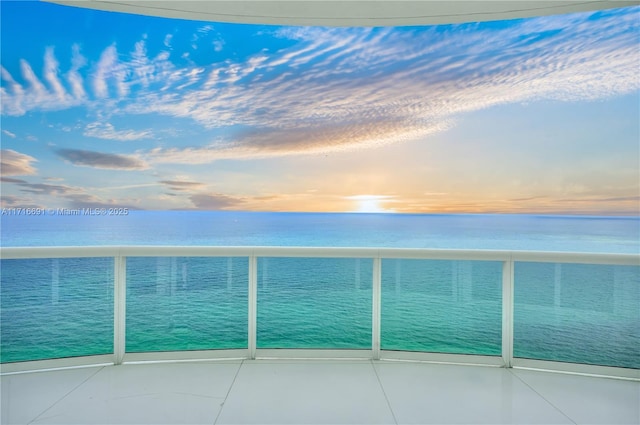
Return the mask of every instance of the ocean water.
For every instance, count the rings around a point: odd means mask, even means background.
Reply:
[[[640,253],[640,218],[495,215],[420,215],[194,212],[132,212],[126,216],[2,216],[0,235],[2,246],[151,245],[410,247],[630,253]],[[640,368],[640,267],[517,262],[515,266],[514,354],[518,357]],[[248,259],[243,257],[215,258],[139,258],[127,258],[126,352],[247,348]],[[0,261],[0,361],[10,362],[113,352],[113,258],[70,259],[4,260]],[[382,259],[381,349],[470,354],[501,355],[502,268],[500,262]],[[372,259],[361,258],[259,258],[257,348],[371,349]]]
[[[446,215],[285,213],[174,211],[132,211],[126,216],[53,215],[35,216],[21,216],[3,215],[0,219],[0,243],[5,246],[169,245],[262,246],[327,246],[489,249],[591,252],[640,253],[640,217],[533,216],[529,215]]]

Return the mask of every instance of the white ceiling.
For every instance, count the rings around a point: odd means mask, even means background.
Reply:
[[[233,1],[215,0],[185,0],[181,1],[157,0],[47,0],[59,4],[103,10],[192,20],[287,25],[356,26],[378,26],[423,25],[498,20],[567,13],[640,5],[640,0],[566,0],[562,1],[548,0],[447,0],[416,0],[412,1],[390,0],[345,0],[341,1],[325,0],[237,0]]]

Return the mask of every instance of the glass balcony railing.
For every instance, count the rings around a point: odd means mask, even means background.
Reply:
[[[381,349],[464,354],[501,355],[502,301],[502,266],[501,262],[473,261],[382,259],[382,296]]]
[[[258,260],[257,303],[257,348],[354,349],[371,349],[372,267],[372,260],[356,258],[279,258],[265,257]]]
[[[640,256],[627,254],[591,254],[367,248],[311,248],[139,247],[27,248],[1,248],[0,275],[0,338],[2,367],[38,360],[110,355],[114,364],[163,352],[178,360],[186,352],[209,353],[240,352],[242,357],[255,358],[275,350],[306,350],[321,356],[340,356],[341,352],[356,352],[366,358],[393,358],[490,363],[496,365],[552,368],[570,364],[573,371],[617,373],[640,378]]]
[[[514,319],[514,357],[635,368],[640,368],[640,272],[637,266],[594,264],[544,263],[517,262],[515,266]]]
[[[1,363],[9,362],[114,353],[114,302],[113,298],[114,284],[114,258],[39,258],[35,259],[2,259],[0,266],[0,357]]]
[[[178,351],[247,348],[248,264],[247,258],[221,257],[133,257],[127,259],[126,352]]]

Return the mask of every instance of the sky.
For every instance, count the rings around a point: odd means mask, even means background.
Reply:
[[[1,203],[3,208],[33,207],[50,208],[122,207],[147,210],[218,210],[334,212],[581,214],[585,215],[640,215],[640,7],[505,21],[410,27],[286,27],[179,20],[95,11],[32,1],[1,1]]]

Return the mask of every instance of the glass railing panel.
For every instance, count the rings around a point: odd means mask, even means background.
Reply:
[[[361,349],[371,349],[372,259],[337,258],[258,258],[257,348]]]
[[[640,368],[640,274],[640,267],[585,264],[560,264],[517,262],[515,266],[514,301],[514,357],[633,368]]]
[[[501,355],[502,262],[395,259],[382,259],[381,339],[381,350],[417,351],[462,354]]]
[[[2,363],[105,354],[113,353],[113,275],[114,263],[112,258],[64,258],[60,259],[4,259],[0,261],[0,358]]]
[[[240,257],[132,257],[127,262],[126,352],[144,352],[248,348],[248,259]]]

